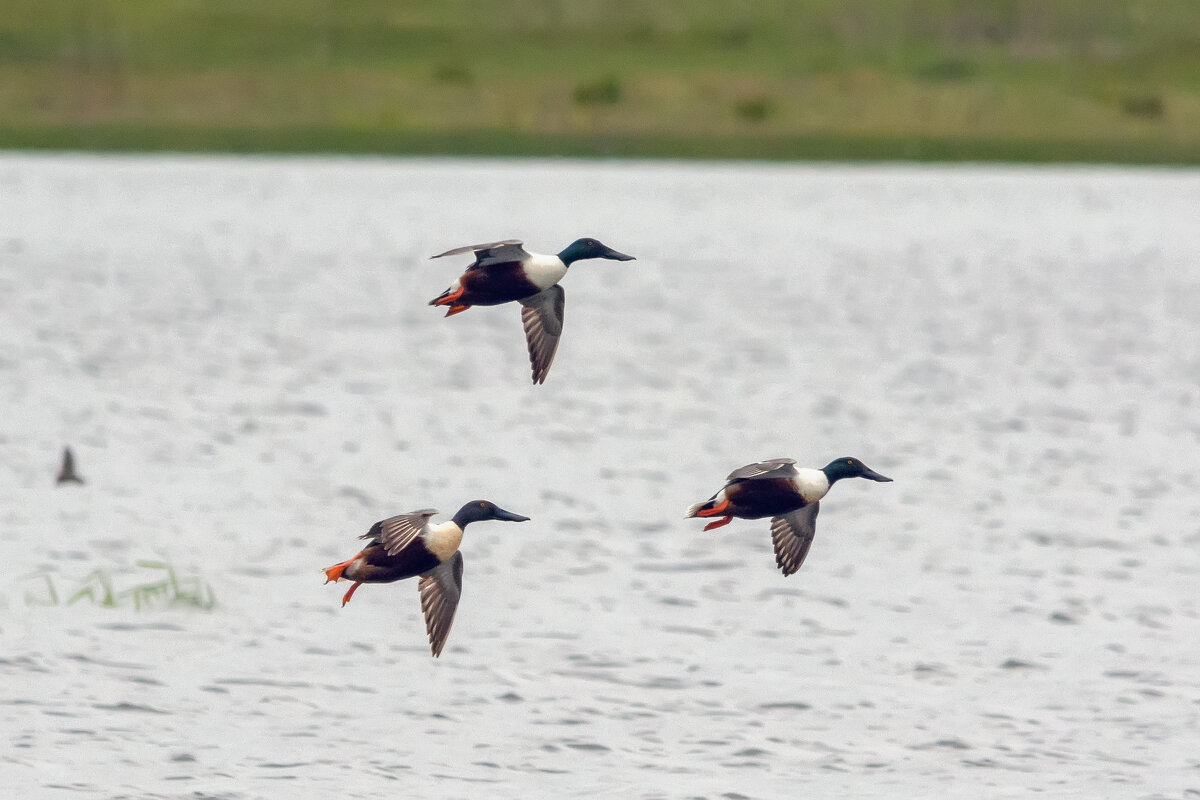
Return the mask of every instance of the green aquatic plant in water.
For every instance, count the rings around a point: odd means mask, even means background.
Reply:
[[[100,569],[95,569],[83,579],[82,584],[67,600],[67,605],[71,605],[87,596],[93,603],[106,607],[115,607],[117,603],[112,588],[111,580],[107,573]]]
[[[66,605],[71,605],[85,599],[104,607],[118,607],[132,602],[136,611],[156,607],[184,606],[210,611],[217,603],[210,585],[197,576],[179,576],[172,565],[166,562],[142,560],[135,563],[138,568],[155,571],[160,577],[119,590],[114,589],[114,582],[108,571],[98,568],[87,574],[67,596]],[[60,596],[53,579],[48,573],[40,573],[34,577],[39,577],[45,582],[46,592],[41,597],[27,590],[25,598],[28,605],[59,605]]]

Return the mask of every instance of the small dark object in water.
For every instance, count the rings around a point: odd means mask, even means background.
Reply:
[[[69,447],[64,447],[63,453],[62,464],[58,475],[56,479],[56,484],[72,483],[83,484],[84,480],[76,473],[73,454]]]

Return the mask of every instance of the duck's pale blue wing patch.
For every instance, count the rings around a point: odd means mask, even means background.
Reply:
[[[523,249],[523,241],[513,239],[489,243],[465,246],[449,250],[430,257],[433,259],[471,252],[476,255],[476,261],[471,268],[486,266],[489,264],[524,260],[529,254]]]
[[[370,539],[377,539],[382,544],[389,555],[394,555],[400,552],[410,544],[422,531],[431,517],[438,513],[436,509],[423,509],[393,517],[380,521],[378,530],[374,529],[359,538]]]
[[[420,577],[418,588],[432,654],[435,658],[440,655],[449,633],[461,595],[463,567],[463,555],[457,551],[451,558]]]
[[[561,334],[565,309],[565,293],[562,287],[556,284],[532,296],[519,300],[522,306],[522,321],[526,336],[531,366],[533,384],[543,384],[555,356]]]
[[[788,458],[778,458],[755,463],[741,467],[731,473],[726,480],[730,481],[743,480],[763,477],[780,478],[788,478],[796,476],[795,460]]]
[[[819,509],[819,503],[812,503],[797,510],[771,519],[771,532],[777,564],[785,576],[791,575],[800,568],[807,555],[815,534],[815,523]]]

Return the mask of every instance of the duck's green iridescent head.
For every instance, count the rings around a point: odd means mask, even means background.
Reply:
[[[461,528],[472,522],[491,520],[511,521],[515,522],[528,521],[527,517],[507,511],[486,500],[476,500],[463,505],[455,515],[453,521]]]
[[[582,238],[573,242],[557,255],[568,266],[575,261],[598,258],[621,261],[634,260],[634,257],[614,250],[593,238]]]
[[[879,482],[891,482],[892,479],[873,471],[859,460],[852,457],[845,457],[834,460],[821,469],[831,484],[843,478],[859,477]]]

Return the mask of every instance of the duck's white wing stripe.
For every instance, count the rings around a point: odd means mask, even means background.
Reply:
[[[526,337],[532,372],[533,383],[540,384],[544,382],[555,356],[561,335],[565,308],[565,293],[562,287],[556,284],[534,295],[520,300],[522,307],[521,315]]]
[[[429,257],[433,259],[471,252],[478,254],[480,261],[490,251],[502,249],[515,251],[516,257],[525,252],[522,247],[523,241],[514,239],[460,247]]]
[[[815,522],[819,509],[819,503],[812,503],[802,508],[784,515],[772,518],[771,523],[771,532],[777,564],[785,576],[791,575],[800,568],[805,559],[815,535]]]
[[[751,464],[741,467],[734,471],[727,477],[726,481],[742,480],[769,475],[773,477],[794,477],[797,473],[793,465],[797,462],[793,459],[787,458],[777,458]]]
[[[450,630],[461,595],[463,567],[463,555],[457,551],[451,558],[420,577],[418,587],[422,609],[433,656],[438,657],[443,649]]]
[[[394,555],[400,552],[412,542],[423,530],[431,517],[439,512],[435,509],[423,509],[417,511],[395,516],[382,521],[380,525],[379,539],[388,555]],[[370,538],[369,533],[359,538]]]

